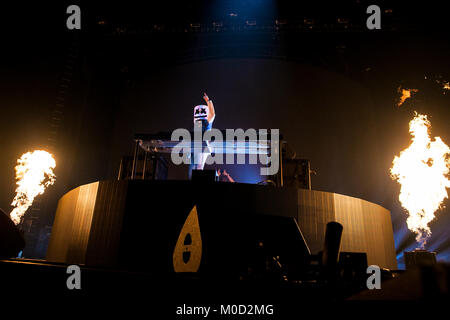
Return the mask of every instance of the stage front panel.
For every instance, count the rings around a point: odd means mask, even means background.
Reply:
[[[326,223],[330,221],[336,221],[343,225],[343,230],[341,244],[341,251],[346,252],[366,252],[369,265],[373,264],[382,267],[392,269],[397,269],[393,231],[390,213],[388,210],[376,204],[360,199],[338,194],[312,190],[298,189],[298,219],[299,225],[306,239],[312,253],[317,253],[323,249]]]
[[[223,252],[224,265],[240,252],[239,238],[251,233],[257,226],[252,219],[259,215],[271,215],[296,218],[308,245],[313,255],[323,249],[326,224],[331,221],[338,221],[344,226],[341,251],[367,253],[369,263],[392,269],[397,269],[391,220],[389,211],[375,204],[359,199],[336,194],[311,190],[236,183],[217,182],[204,185],[187,181],[122,180],[118,181],[102,181],[81,186],[69,192],[60,199],[53,227],[47,255],[48,261],[82,264],[97,266],[116,267],[173,272],[172,258],[176,243],[186,219],[193,207],[197,206],[199,226],[202,237],[203,255],[200,270],[203,270],[211,253]]]

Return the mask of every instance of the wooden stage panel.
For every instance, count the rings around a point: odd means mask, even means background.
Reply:
[[[49,245],[49,249],[47,253],[47,259],[56,262],[76,263],[83,264],[86,262],[85,255],[89,242],[89,238],[99,182],[95,182],[90,184],[84,185],[69,192],[59,200],[56,214]]]
[[[89,242],[89,238],[94,211],[99,183],[95,182],[84,186],[79,191],[72,224],[72,239],[67,254],[74,261],[81,261],[85,264],[85,255]]]
[[[90,244],[86,252],[86,263],[90,265],[103,265],[105,266],[117,264],[117,253],[116,249],[119,245],[122,226],[124,208],[126,203],[127,191],[127,181],[102,181],[99,186],[94,210],[95,214],[90,232],[89,239]]]
[[[341,251],[348,252],[366,252],[369,265],[373,264],[382,267],[392,269],[397,269],[394,240],[390,212],[386,209],[376,204],[360,199],[339,194],[310,190],[306,190],[298,189],[298,219],[299,225],[308,244],[312,253],[317,253],[323,249],[326,223],[330,221],[335,221],[343,224],[343,231],[341,243]]]
[[[84,185],[70,191],[59,200],[47,254],[48,261],[111,267],[149,267],[159,271],[172,271],[172,254],[181,229],[193,206],[197,205],[200,228],[202,234],[205,257],[213,250],[228,250],[228,242],[237,231],[246,232],[242,227],[243,220],[254,215],[274,215],[297,218],[300,227],[310,249],[313,254],[323,249],[326,224],[331,221],[338,221],[344,226],[341,251],[354,252],[367,252],[369,263],[392,269],[397,269],[391,220],[389,211],[375,204],[359,199],[332,193],[311,190],[233,183],[211,183],[206,187],[187,181],[122,180],[118,181],[102,181]],[[219,234],[225,234],[223,240]]]
[[[330,221],[335,221],[335,217],[334,212],[335,212],[333,194],[319,191],[302,189],[298,189],[298,223],[309,247],[312,253],[316,253],[323,249],[325,237],[326,224]]]
[[[73,219],[75,215],[76,205],[81,187],[71,190],[59,199],[56,213],[49,242],[46,258],[50,261],[57,262],[69,262],[68,252],[71,239],[71,234]]]

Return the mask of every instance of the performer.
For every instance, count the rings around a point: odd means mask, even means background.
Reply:
[[[210,100],[208,96],[205,92],[203,98],[207,105],[198,105],[194,107],[194,113],[193,117],[194,125],[194,129],[201,129],[202,134],[208,130],[212,130],[212,124],[215,118],[215,111],[214,106],[212,100]],[[191,154],[191,164],[189,170],[189,178],[191,178],[192,169],[203,170],[207,158],[211,152],[209,145],[203,149],[203,151],[197,154],[198,158],[198,163],[195,163],[194,158],[194,154]]]

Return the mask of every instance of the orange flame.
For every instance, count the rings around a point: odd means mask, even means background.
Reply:
[[[50,153],[42,150],[34,150],[36,151],[24,153],[17,161],[17,166],[15,167],[16,175],[16,194],[11,205],[15,207],[10,213],[10,217],[16,225],[19,224],[23,216],[27,210],[32,204],[35,197],[44,193],[44,192],[47,187],[55,182],[55,177],[53,170],[56,165],[54,158]]]
[[[409,89],[401,88],[401,86],[400,86],[397,91],[401,94],[399,101],[397,104],[398,108],[399,107],[408,99],[412,97],[412,93],[413,94],[418,92],[418,89]]]
[[[392,179],[397,180],[401,186],[399,198],[401,204],[408,212],[407,225],[409,229],[417,234],[416,241],[420,243],[423,249],[427,239],[432,234],[428,224],[435,218],[434,214],[441,206],[444,199],[448,197],[446,188],[450,188],[450,181],[448,177],[450,169],[450,148],[442,141],[440,137],[435,137],[433,142],[429,136],[429,130],[431,124],[426,115],[416,114],[409,124],[409,131],[412,136],[412,142],[409,147],[402,151],[399,156],[395,156],[391,170]]]

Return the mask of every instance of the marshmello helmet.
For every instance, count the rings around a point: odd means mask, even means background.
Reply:
[[[208,120],[209,110],[208,106],[204,105],[198,105],[194,107],[194,113],[193,115],[194,119],[194,123],[199,122],[203,120]]]

